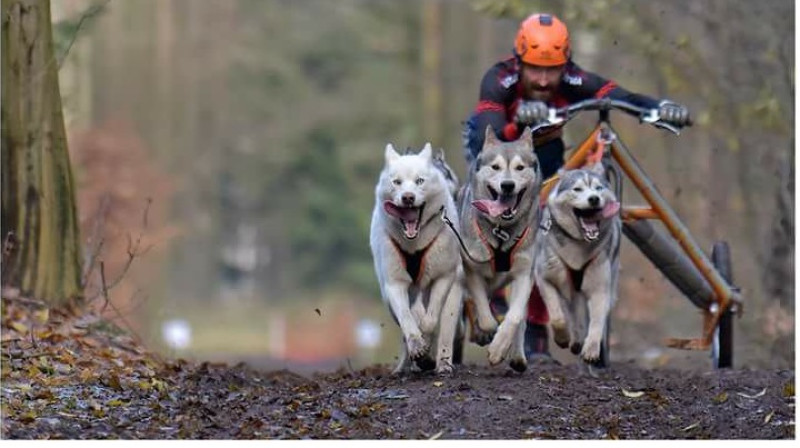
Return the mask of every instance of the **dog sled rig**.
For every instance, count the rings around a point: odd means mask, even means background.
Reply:
[[[587,100],[561,108],[551,108],[546,119],[533,127],[534,131],[550,126],[561,125],[583,112],[598,112],[598,122],[565,163],[564,170],[576,169],[585,165],[588,159],[600,156],[606,169],[606,175],[619,201],[623,203],[622,186],[625,175],[648,204],[644,206],[623,206],[620,211],[623,224],[623,233],[703,315],[703,329],[700,337],[689,339],[669,338],[664,343],[670,348],[710,351],[713,368],[728,368],[733,366],[733,314],[741,316],[743,307],[740,290],[733,286],[731,254],[727,241],[714,242],[709,256],[702,250],[682,221],[664,198],[611,126],[610,111],[617,110],[639,117],[640,121],[679,135],[680,129],[659,120],[657,109],[642,108],[623,101],[604,98]],[[609,363],[609,340],[610,322],[606,322],[598,367],[606,367]],[[558,179],[557,174],[543,182],[539,198],[544,202]],[[667,232],[653,225],[651,221],[660,221]]]

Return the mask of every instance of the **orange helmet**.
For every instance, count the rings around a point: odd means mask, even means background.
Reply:
[[[565,24],[553,15],[536,13],[530,16],[522,22],[516,36],[514,46],[515,54],[524,63],[541,66],[556,66],[565,64],[570,56],[569,32]]]

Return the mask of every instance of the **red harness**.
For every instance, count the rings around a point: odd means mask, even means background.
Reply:
[[[491,255],[490,261],[493,272],[509,272],[512,266],[513,255],[530,230],[530,226],[526,227],[524,231],[517,237],[515,242],[512,247],[505,251],[500,250],[491,246],[486,238],[477,222],[477,217],[473,221],[473,225],[483,244],[490,253]]]
[[[404,267],[406,271],[410,276],[414,284],[418,284],[421,279],[421,276],[424,271],[425,265],[425,256],[428,250],[436,239],[435,238],[426,246],[422,249],[413,253],[405,252],[394,239],[390,238],[390,240],[400,256]]]

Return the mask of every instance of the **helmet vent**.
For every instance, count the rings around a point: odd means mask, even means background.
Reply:
[[[539,21],[540,25],[545,26],[551,26],[553,22],[552,20],[552,16],[548,14],[541,14],[539,17]]]

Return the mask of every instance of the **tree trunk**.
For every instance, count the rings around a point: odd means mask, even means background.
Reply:
[[[442,126],[443,114],[441,53],[442,49],[442,6],[439,0],[424,0],[422,4],[422,70],[421,74],[422,82],[423,123],[421,127],[425,141],[429,141],[434,145],[442,146]]]
[[[50,5],[48,0],[22,0],[14,2],[3,2],[2,43],[2,228],[3,237],[12,232],[17,243],[14,251],[4,256],[2,284],[20,288],[22,293],[54,303],[81,295],[79,241],[74,185],[67,147],[58,79],[58,64],[53,51]]]

